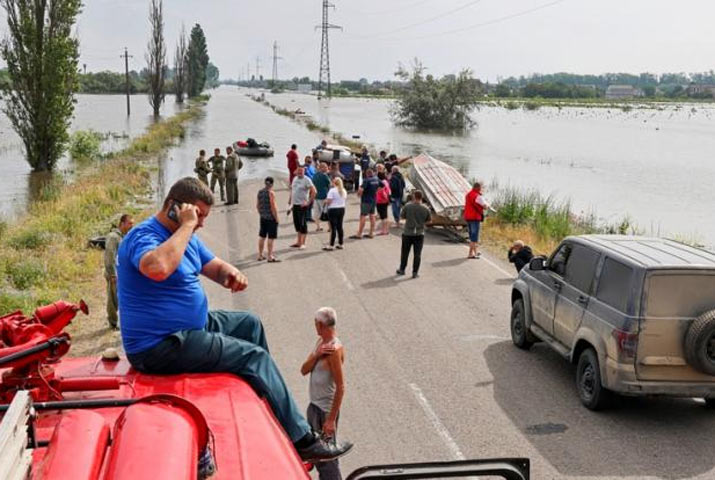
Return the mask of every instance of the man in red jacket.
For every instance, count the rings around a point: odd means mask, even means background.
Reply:
[[[287,160],[287,167],[289,171],[289,182],[291,185],[295,176],[295,172],[299,165],[299,155],[297,151],[297,145],[292,143],[290,151],[286,154]]]
[[[483,221],[485,209],[489,208],[489,205],[483,197],[481,192],[482,186],[480,182],[475,182],[472,189],[467,193],[465,197],[464,218],[467,223],[469,235],[470,243],[468,258],[480,258],[481,254],[478,250],[478,246],[481,222]]]

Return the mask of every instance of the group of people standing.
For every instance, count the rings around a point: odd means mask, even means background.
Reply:
[[[239,156],[233,151],[233,147],[229,146],[226,149],[226,156],[221,155],[221,148],[215,148],[213,156],[207,159],[205,150],[200,150],[199,155],[195,162],[195,166],[194,171],[197,175],[199,180],[209,187],[214,194],[217,182],[219,184],[220,198],[227,205],[237,204],[239,200],[238,183],[238,176],[239,170],[243,167],[243,163]]]

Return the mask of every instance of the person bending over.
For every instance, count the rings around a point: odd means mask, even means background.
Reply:
[[[532,249],[521,240],[516,240],[508,251],[508,261],[514,264],[518,274],[523,268],[523,267],[529,263],[533,257]]]
[[[235,293],[247,288],[247,278],[229,263],[216,257],[195,234],[208,216],[214,201],[210,189],[196,178],[183,178],[172,186],[159,212],[131,230],[120,245],[117,262],[119,306],[122,321],[120,327],[123,344],[130,364],[141,373],[168,374],[210,372],[228,372],[244,378],[258,394],[266,398],[277,418],[303,460],[316,462],[334,459],[351,449],[351,443],[328,444],[313,432],[298,408],[269,352],[264,330],[260,318],[251,312],[209,311],[208,300],[200,282],[199,275],[203,275]]]

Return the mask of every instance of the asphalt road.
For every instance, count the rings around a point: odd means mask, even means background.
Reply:
[[[233,295],[215,284],[206,284],[211,308],[252,309],[262,317],[273,354],[299,404],[306,408],[308,381],[298,371],[315,340],[313,312],[322,306],[332,306],[338,311],[338,333],[346,349],[346,396],[340,418],[339,435],[356,443],[354,451],[342,461],[344,475],[364,464],[520,456],[530,457],[534,479],[567,478],[715,478],[715,415],[695,399],[624,399],[612,410],[597,414],[582,407],[574,390],[574,367],[541,344],[524,353],[512,346],[509,335],[510,287],[514,274],[511,266],[487,253],[481,260],[466,260],[467,246],[448,242],[438,234],[427,235],[420,278],[395,277],[400,247],[399,232],[369,240],[346,240],[345,251],[323,252],[320,247],[328,241],[328,233],[309,234],[307,250],[293,251],[288,246],[294,239],[291,218],[282,213],[276,251],[283,263],[255,262],[258,225],[255,203],[257,183],[241,184],[239,206],[215,206],[200,235],[217,255],[235,264],[250,278],[247,291]],[[353,194],[346,215],[347,235],[357,230],[357,205]],[[288,195],[284,182],[276,185],[280,208],[284,213]]]

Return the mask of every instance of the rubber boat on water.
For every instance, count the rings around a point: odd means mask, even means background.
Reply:
[[[114,351],[107,351],[99,358],[64,358],[70,347],[70,335],[63,331],[79,311],[88,314],[87,305],[81,301],[77,304],[60,301],[39,308],[29,317],[18,311],[0,317],[0,480],[199,480],[209,478],[219,480],[310,480],[311,465],[302,463],[291,442],[276,419],[266,400],[259,397],[245,380],[233,375],[222,373],[151,375],[140,373]],[[345,480],[396,478],[384,472],[399,472],[402,479],[488,476],[519,480],[529,480],[529,459],[513,458],[361,467]]]
[[[421,190],[427,203],[433,211],[433,223],[443,223],[453,225],[463,224],[463,212],[465,197],[471,187],[465,178],[453,167],[424,153],[412,158],[409,174],[409,179],[415,188]]]
[[[274,151],[268,143],[253,144],[243,141],[238,141],[233,143],[233,149],[239,156],[254,157],[269,157],[274,155]]]

